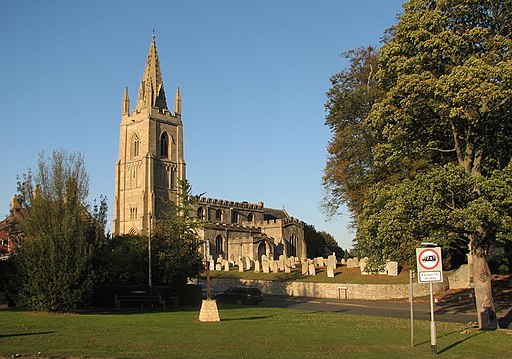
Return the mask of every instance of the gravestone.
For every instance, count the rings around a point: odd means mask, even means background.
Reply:
[[[368,261],[367,258],[362,258],[359,263],[360,272],[362,275],[366,275],[370,274],[366,271],[367,261]]]
[[[324,258],[322,257],[318,257],[317,256],[316,261],[317,266],[322,267],[325,265],[324,262]]]
[[[330,266],[334,268],[335,270],[336,266],[336,255],[333,253],[332,255],[328,256],[327,261],[327,266]]]
[[[334,271],[333,267],[328,265],[327,268],[327,277],[333,278],[334,276]]]
[[[282,271],[284,270],[286,257],[284,255],[280,255],[279,257],[278,264],[279,270]]]
[[[358,267],[359,265],[359,261],[358,257],[354,257],[353,260],[353,267]]]
[[[215,270],[215,261],[212,259],[210,259],[209,264],[209,269],[211,270]]]
[[[309,267],[309,263],[307,262],[302,262],[302,275],[307,275],[308,273]]]
[[[354,267],[353,263],[353,259],[351,258],[349,258],[346,262],[347,269],[348,268],[352,268]]]
[[[270,267],[269,262],[268,260],[264,260],[263,259],[262,264],[263,273],[270,273]]]
[[[222,255],[218,255],[220,256],[218,257],[216,262],[222,264],[222,263],[224,259]]]
[[[287,264],[286,262],[285,266],[285,270],[284,268],[285,273],[291,273],[291,267],[288,262]]]
[[[254,263],[254,271],[255,273],[259,273],[260,271],[260,262],[257,260],[255,260]]]
[[[345,258],[342,258],[341,261],[341,265],[346,265],[346,261]]]
[[[390,276],[398,276],[398,263],[395,261],[389,261],[391,262],[387,262],[386,267],[387,275]]]
[[[239,272],[244,272],[244,264],[242,260],[239,260],[238,262]]]
[[[222,265],[219,263],[218,262],[215,266],[215,270],[220,271],[222,270]]]
[[[228,271],[230,270],[230,266],[229,261],[225,260],[224,261],[224,266],[223,264],[224,270],[224,271]]]
[[[308,273],[311,277],[312,276],[316,275],[316,272],[315,265],[312,263],[309,264],[309,269]]]
[[[279,265],[277,261],[274,261],[273,263],[273,267],[272,269],[274,273],[278,273],[279,271]]]

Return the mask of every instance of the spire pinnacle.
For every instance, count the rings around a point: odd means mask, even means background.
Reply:
[[[149,49],[145,69],[141,81],[136,108],[137,109],[157,107],[161,113],[167,106],[158,55],[156,46],[155,36],[153,32],[151,44]]]
[[[128,94],[128,88],[126,85],[125,90],[122,105],[122,114],[124,115],[129,114],[130,110],[130,100]]]
[[[175,97],[174,110],[175,114],[181,114],[181,106],[182,102],[180,92],[180,90],[178,86],[176,92]]]

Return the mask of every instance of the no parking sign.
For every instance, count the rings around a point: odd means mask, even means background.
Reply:
[[[433,248],[416,248],[417,265],[418,277],[418,281],[423,283],[432,282],[443,282],[442,270],[442,266],[441,247],[435,247]]]

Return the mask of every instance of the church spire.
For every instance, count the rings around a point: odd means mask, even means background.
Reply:
[[[136,107],[137,110],[145,108],[157,107],[161,113],[167,106],[159,61],[154,34],[153,34],[151,43],[148,54],[143,76],[142,77]]]

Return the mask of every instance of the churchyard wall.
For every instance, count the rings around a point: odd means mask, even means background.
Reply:
[[[265,295],[278,295],[319,298],[338,299],[386,300],[395,299],[403,299],[409,297],[409,284],[394,284],[390,285],[382,284],[363,284],[341,283],[324,283],[302,282],[284,282],[257,280],[234,279],[222,278],[212,278],[212,286],[218,291],[223,291],[230,287],[240,285],[245,285],[258,287]],[[414,297],[429,295],[429,284],[419,283],[413,283]],[[434,283],[434,292],[439,292],[448,289],[448,282],[446,279],[444,283]]]

